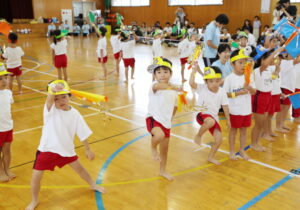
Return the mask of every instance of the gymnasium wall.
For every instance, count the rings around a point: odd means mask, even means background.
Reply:
[[[61,18],[61,9],[73,9],[73,8],[72,4],[73,0],[32,0],[33,3],[34,17],[36,20],[39,17],[56,17]],[[104,9],[104,5],[103,0],[87,0],[84,2],[96,2],[96,8],[99,9],[103,10]]]
[[[272,20],[272,12],[275,5],[278,0],[271,0],[271,9],[269,14],[264,14],[260,13],[261,4],[261,0],[224,0],[224,4],[219,6],[184,6],[185,11],[190,22],[195,22],[197,26],[201,26],[204,24],[208,23],[215,18],[218,14],[223,13],[227,14],[230,19],[230,23],[228,27],[231,33],[236,31],[235,29],[242,26],[245,19],[253,20],[254,16],[256,15],[260,16],[263,25],[266,24],[271,24]],[[168,6],[168,0],[150,0],[150,7],[113,7],[112,10],[114,12],[119,12],[124,15],[125,19],[125,23],[129,23],[132,21],[137,21],[139,25],[143,20],[148,25],[153,25],[156,20],[160,21],[163,25],[167,21],[173,22],[175,18],[175,11],[177,8],[177,6]],[[298,12],[300,12],[300,4],[297,4],[298,8]]]

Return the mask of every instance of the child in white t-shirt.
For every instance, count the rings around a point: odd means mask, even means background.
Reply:
[[[67,50],[67,41],[64,34],[59,30],[55,30],[54,33],[53,43],[51,43],[50,47],[52,50],[52,55],[53,63],[57,69],[58,75],[58,79],[62,79],[62,78],[66,81],[68,80],[67,69],[67,54],[66,56]],[[62,75],[63,73],[63,77]]]
[[[266,151],[266,148],[260,145],[260,138],[263,131],[264,126],[267,119],[267,115],[271,105],[271,101],[272,95],[271,97],[272,87],[272,74],[271,70],[269,66],[274,62],[274,56],[279,53],[284,49],[279,47],[276,51],[272,50],[273,51],[267,51],[256,61],[254,73],[255,82],[256,90],[256,94],[252,96],[252,108],[255,124],[252,130],[251,137],[251,148],[256,151]],[[256,55],[255,58],[256,60]]]
[[[198,95],[198,100],[196,105],[204,107],[207,109],[197,114],[196,120],[201,126],[194,140],[196,144],[201,145],[201,139],[204,133],[209,130],[215,141],[208,156],[208,161],[215,164],[220,165],[221,163],[215,159],[215,155],[222,142],[222,137],[221,128],[219,124],[218,112],[221,107],[223,108],[225,116],[227,120],[227,124],[229,129],[231,127],[230,122],[228,106],[228,100],[227,95],[224,89],[220,87],[222,80],[222,73],[219,68],[214,66],[204,68],[204,76],[205,84],[197,84],[195,81],[195,73],[200,71],[198,64],[199,63],[195,63],[193,70],[190,77],[189,83],[191,87],[195,90]]]
[[[196,44],[197,34],[191,34],[189,37],[185,38],[180,42],[179,41],[178,47],[178,51],[180,59],[181,65],[181,71],[182,83],[183,83],[187,80],[184,78],[184,74],[185,66],[188,61],[188,57],[192,55],[193,51],[196,47]],[[186,35],[187,37],[187,34]]]
[[[146,120],[147,130],[151,133],[152,137],[151,142],[152,154],[155,161],[160,161],[160,175],[169,180],[173,180],[173,176],[166,172],[166,168],[168,148],[169,142],[172,119],[176,112],[177,108],[177,91],[182,91],[182,87],[177,87],[170,84],[169,81],[172,75],[172,63],[168,60],[164,58],[160,57],[155,57],[153,64],[148,67],[148,71],[153,74],[156,80],[152,85],[149,92],[149,97],[148,112]],[[160,152],[157,151],[158,144],[160,148]]]
[[[11,90],[7,89],[9,71],[8,73],[5,68],[3,63],[0,63],[0,183],[8,181],[16,177],[16,175],[12,173],[9,169],[10,162],[11,158],[11,144],[13,140],[13,122],[11,114],[11,105],[14,101],[13,99]]]
[[[110,41],[112,48],[114,56],[116,68],[117,76],[119,76],[120,62],[121,43],[120,39],[121,29],[118,27],[117,27],[113,29],[112,34],[110,40]]]
[[[9,43],[8,47],[7,47],[2,55],[2,57],[6,60],[7,70],[7,71],[11,73],[9,76],[8,86],[10,90],[12,90],[14,77],[16,77],[17,82],[18,86],[18,91],[20,95],[22,92],[22,83],[21,79],[22,71],[22,61],[21,59],[23,55],[24,57],[24,53],[21,47],[17,46],[17,42],[18,38],[17,34],[13,33],[10,33],[8,37]]]
[[[138,38],[135,34],[131,34],[133,35],[133,40],[130,35],[125,33],[126,32],[122,32],[121,35],[121,57],[123,60],[125,68],[125,76],[126,78],[125,83],[128,83],[128,75],[129,65],[131,68],[131,78],[133,81],[134,77],[135,65],[134,50],[136,41]]]
[[[246,81],[244,73],[247,61],[250,57],[242,50],[237,50],[232,52],[230,61],[234,71],[225,78],[225,82],[223,87],[227,94],[229,102],[229,106],[230,118],[231,126],[229,134],[229,141],[230,153],[229,155],[231,160],[238,160],[234,150],[235,148],[235,141],[236,135],[239,130],[240,133],[240,145],[239,154],[244,160],[249,160],[249,158],[245,151],[247,135],[247,130],[251,125],[252,110],[251,107],[251,95],[256,94],[255,85],[253,79],[250,74],[250,81]]]
[[[300,92],[300,63],[299,63],[294,66],[296,75],[296,87],[295,92]],[[300,123],[300,108],[296,109],[293,108],[292,113],[292,117],[294,118],[294,122]]]
[[[285,120],[287,117],[291,104],[290,100],[287,96],[290,94],[294,93],[296,88],[296,72],[295,65],[299,63],[300,63],[300,55],[295,59],[294,59],[288,54],[286,53],[280,56],[282,57],[280,68],[281,68],[280,74],[281,82],[281,90],[284,96],[281,100],[281,110],[277,115],[276,130],[283,133],[286,133],[290,131],[290,128],[285,125],[284,124]]]
[[[40,189],[40,184],[44,171],[47,170],[53,171],[56,166],[61,168],[66,165],[68,165],[84,180],[88,183],[93,190],[104,193],[105,189],[99,186],[94,182],[89,174],[79,161],[74,149],[74,138],[76,134],[84,144],[86,157],[90,160],[94,159],[95,155],[90,149],[87,139],[92,133],[90,129],[79,112],[70,105],[70,89],[67,83],[62,80],[55,80],[48,85],[48,96],[44,108],[44,124],[41,138],[33,168],[33,171],[31,184],[32,200],[26,209],[29,210],[35,209],[38,204],[38,196]]]
[[[156,31],[154,33],[153,38],[154,36],[152,47],[152,51],[154,59],[156,57],[161,57],[163,55],[162,50],[162,41],[163,37],[162,35],[162,31],[158,29],[156,29]]]
[[[105,27],[100,27],[98,31],[97,27],[94,24],[93,26],[99,38],[96,53],[97,51],[98,61],[100,63],[101,63],[103,70],[104,74],[104,78],[102,79],[106,80],[107,78],[107,69],[106,64],[108,59],[107,54],[107,42],[106,37],[105,35],[107,31]]]

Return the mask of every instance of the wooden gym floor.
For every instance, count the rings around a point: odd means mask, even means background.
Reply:
[[[109,192],[105,195],[95,194],[86,185],[68,166],[45,173],[42,183],[43,187],[40,194],[40,203],[37,209],[106,209],[111,210],[130,209],[170,209],[174,210],[205,209],[245,209],[249,207],[256,209],[299,209],[300,201],[300,178],[288,172],[300,167],[300,126],[287,119],[287,123],[293,130],[287,135],[280,134],[273,143],[262,140],[263,145],[269,148],[267,152],[261,153],[247,150],[252,160],[228,161],[228,131],[221,115],[221,122],[223,133],[223,143],[216,157],[223,162],[221,167],[206,163],[209,147],[200,149],[191,142],[199,127],[195,120],[195,113],[187,112],[176,113],[170,144],[167,170],[176,176],[172,183],[158,177],[158,163],[152,161],[150,150],[150,138],[145,127],[145,117],[147,110],[148,91],[151,83],[151,75],[145,70],[152,60],[151,47],[146,45],[137,45],[135,53],[136,63],[136,71],[135,80],[126,85],[124,81],[124,67],[121,63],[121,77],[117,78],[111,73],[106,83],[97,79],[101,76],[100,66],[97,62],[96,53],[97,38],[93,36],[86,38],[78,37],[68,39],[68,71],[72,88],[78,90],[83,90],[108,96],[109,116],[111,121],[105,122],[96,107],[72,97],[72,105],[81,112],[94,134],[88,139],[96,156],[95,160],[89,162],[84,155],[84,149],[76,139],[76,150],[80,160],[97,182],[103,184]],[[26,54],[23,60],[23,75],[24,87],[23,94],[14,96],[15,102],[12,108],[14,123],[14,140],[12,146],[12,160],[11,167],[17,178],[7,183],[0,183],[0,209],[23,209],[30,201],[30,191],[29,187],[35,153],[40,140],[42,123],[42,111],[46,96],[45,89],[48,82],[56,78],[56,72],[51,61],[50,40],[43,38],[33,38],[27,39],[21,36],[19,42]],[[172,60],[174,66],[173,81],[178,84],[180,80],[180,67],[176,48],[165,47],[164,55]],[[113,71],[115,65],[109,43],[108,71]],[[214,141],[211,135],[206,133],[203,141],[208,145]],[[193,95],[187,83],[184,88],[189,92],[188,99],[192,101]],[[248,134],[248,145],[250,142],[250,128]],[[186,71],[186,78],[190,77]]]

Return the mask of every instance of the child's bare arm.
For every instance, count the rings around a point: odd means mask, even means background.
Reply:
[[[95,31],[100,38],[100,31],[99,30],[93,22],[92,26],[95,30]]]
[[[174,117],[177,111],[177,106],[175,106],[173,110],[172,119]]]
[[[94,159],[95,155],[90,149],[89,145],[88,140],[84,140],[83,143],[83,144],[85,148],[85,154],[87,158],[87,159],[92,160]]]
[[[229,109],[228,105],[222,105],[222,107],[224,111],[224,115],[225,115],[228,127],[229,128],[231,128],[230,118],[229,113]]]
[[[198,71],[202,76],[202,71],[201,71],[199,66],[197,62],[195,62],[194,66],[193,64],[192,72],[190,76],[189,83],[192,88],[195,89],[197,88],[197,83],[195,81],[195,76]]]
[[[54,65],[55,61],[54,63],[55,60],[55,52],[53,48],[52,50],[52,60]]]
[[[169,84],[165,83],[155,83],[152,88],[154,93],[159,90],[170,90],[181,91],[183,90],[181,86],[179,87]]]
[[[295,60],[294,58],[294,65],[298,64],[299,62],[300,64],[300,56],[299,54]]]
[[[50,95],[50,93],[47,97],[46,102],[47,109],[49,112],[54,103],[54,100],[55,96],[54,95]]]

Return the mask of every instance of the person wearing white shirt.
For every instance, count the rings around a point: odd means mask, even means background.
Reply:
[[[73,30],[73,36],[78,36],[79,35],[81,31],[80,26],[76,23],[74,23]]]
[[[248,37],[248,45],[255,47],[256,47],[256,40],[253,34],[251,33],[250,32],[249,28],[245,28],[244,30]]]
[[[85,20],[84,23],[82,26],[82,32],[83,36],[88,36],[90,32],[90,26]]]
[[[134,51],[136,40],[138,40],[138,38],[134,33],[133,35],[133,39],[131,39],[129,35],[124,32],[122,32],[121,35],[121,57],[123,60],[125,68],[125,74],[126,80],[123,82],[128,83],[128,77],[129,65],[131,68],[131,78],[133,81],[134,77],[135,65]]]
[[[178,92],[182,91],[182,87],[177,87],[169,83],[170,79],[172,75],[172,64],[167,58],[158,57],[153,59],[153,63],[147,68],[148,72],[152,74],[156,81],[152,83],[149,93],[148,112],[146,120],[147,130],[152,135],[151,142],[151,147],[153,159],[160,162],[160,175],[170,181],[174,179],[172,175],[166,172],[167,157],[171,126],[172,126],[172,119],[176,112],[177,108],[177,102]],[[160,153],[156,150],[159,144],[160,149]]]
[[[299,63],[295,65],[294,66],[294,67],[296,75],[296,84],[295,89],[296,87],[295,91],[296,93],[300,92],[300,63]],[[295,122],[300,123],[300,108],[296,109],[293,108],[292,113],[292,117],[293,117]]]
[[[255,41],[257,41],[260,35],[260,31],[261,23],[260,18],[257,16],[254,17],[253,26],[253,34],[255,38]]]
[[[222,107],[227,121],[228,128],[231,128],[230,121],[228,105],[228,100],[227,95],[224,89],[220,87],[222,79],[222,74],[221,70],[217,67],[205,67],[203,75],[203,79],[205,80],[205,84],[197,84],[195,81],[195,76],[196,72],[201,72],[197,62],[196,62],[193,67],[189,82],[191,88],[195,90],[198,96],[197,105],[204,108],[196,117],[197,121],[201,126],[194,140],[195,144],[201,145],[201,139],[204,133],[209,130],[215,141],[208,156],[208,161],[215,164],[220,165],[221,163],[215,159],[215,155],[222,142],[222,134],[218,116],[219,109]]]
[[[56,30],[56,27],[54,23],[52,21],[52,23],[48,25],[47,37],[48,36],[49,37],[54,35],[54,31]]]
[[[287,117],[291,104],[290,100],[287,95],[294,93],[296,88],[296,72],[295,65],[299,63],[300,61],[300,55],[295,59],[292,58],[289,54],[285,53],[285,54],[281,55],[282,57],[280,68],[281,68],[280,74],[281,82],[281,87],[282,93],[285,97],[281,100],[281,110],[277,115],[276,129],[280,132],[281,132],[285,133],[290,131],[290,127],[289,129],[286,125],[284,125],[285,120]]]
[[[6,89],[8,80],[7,78],[10,73],[6,70],[4,64],[0,62],[0,119],[0,154],[1,158],[0,171],[0,182],[6,182],[16,177],[16,175],[11,172],[9,168],[10,168],[11,153],[11,144],[13,140],[13,121],[11,113],[11,104],[14,102],[11,89]]]
[[[9,41],[8,47],[6,48],[4,52],[0,57],[2,56],[6,61],[7,69],[7,71],[11,73],[9,76],[8,86],[10,90],[12,90],[14,77],[16,77],[17,82],[18,86],[18,91],[20,95],[22,92],[22,83],[21,79],[22,71],[22,61],[21,59],[23,55],[24,57],[24,53],[21,47],[17,46],[18,36],[17,34],[13,33],[9,33],[8,37]]]
[[[98,31],[95,25],[93,25],[94,28],[99,38],[96,53],[97,51],[98,58],[98,62],[101,63],[103,69],[104,75],[104,80],[108,79],[107,78],[107,69],[106,64],[108,59],[107,54],[107,42],[106,37],[105,35],[107,31],[106,28],[102,27],[98,28],[100,29]]]
[[[60,79],[64,78],[64,79],[66,82],[68,78],[67,71],[67,54],[66,56],[67,50],[67,41],[64,34],[59,30],[55,30],[57,31],[54,31],[54,36],[53,43],[51,43],[50,47],[52,50],[52,55],[53,63],[57,69],[58,75],[58,79]],[[63,73],[63,77],[62,75]]]
[[[231,64],[233,67],[233,71],[230,75],[225,78],[224,86],[223,87],[227,94],[229,102],[229,109],[231,126],[229,134],[229,143],[230,153],[229,155],[231,160],[238,160],[234,150],[235,148],[235,141],[236,135],[239,130],[240,134],[240,144],[239,153],[242,158],[249,161],[249,158],[245,151],[247,135],[247,130],[251,125],[252,110],[251,107],[251,95],[255,94],[256,90],[254,81],[253,80],[253,76],[251,79],[251,73],[249,78],[245,78],[244,72],[247,61],[250,57],[244,53],[243,50],[237,50],[232,53],[230,57]]]
[[[272,127],[272,119],[274,115],[276,112],[280,112],[281,108],[280,102],[281,100],[281,91],[280,84],[281,80],[279,76],[280,68],[280,63],[279,59],[275,60],[272,64],[267,68],[271,71],[272,77],[272,83],[271,100],[268,112],[267,118],[264,124],[264,129],[262,137],[267,140],[269,141],[273,141],[273,137],[274,137],[278,136],[273,132]]]
[[[272,75],[271,70],[269,67],[272,63],[276,54],[281,52],[284,48],[280,47],[275,51],[273,50],[265,52],[257,61],[256,59],[256,64],[254,72],[255,83],[256,89],[256,93],[252,98],[252,108],[255,124],[252,130],[251,137],[251,148],[256,151],[260,151],[261,152],[266,151],[266,148],[260,145],[260,139],[264,126],[264,124],[267,118],[267,114],[270,108],[271,104],[271,100],[272,96],[271,97],[272,85]]]
[[[231,40],[231,36],[230,33],[229,33],[227,28],[223,28],[222,30],[222,34],[220,36],[220,42],[224,42],[227,43]]]
[[[113,29],[112,34],[110,40],[110,41],[112,48],[114,56],[116,68],[117,76],[119,76],[120,61],[121,43],[120,39],[121,29],[118,27],[117,27]]]
[[[88,138],[92,133],[92,132],[79,112],[74,107],[70,106],[70,89],[67,83],[61,80],[55,80],[48,85],[48,94],[44,108],[44,125],[42,130],[42,134],[39,146],[36,154],[36,158],[34,164],[31,184],[32,200],[26,209],[34,209],[38,204],[38,199],[40,188],[40,184],[45,170],[55,171],[54,170],[56,166],[60,168],[66,165],[68,165],[85,181],[89,184],[90,188],[101,193],[105,193],[105,189],[94,182],[89,174],[79,161],[74,149],[74,138],[76,134],[83,144],[84,144],[86,157],[90,160],[93,160],[95,156],[89,147]]]
[[[172,27],[170,26],[170,22],[166,22],[166,26],[163,28],[163,32],[167,34],[167,36],[170,36],[172,33]]]
[[[180,43],[179,41],[178,47],[178,51],[180,59],[181,67],[181,74],[182,82],[183,84],[186,80],[184,77],[184,72],[186,63],[188,62],[188,59],[191,55],[192,57],[193,52],[196,47],[196,40],[197,36],[196,34],[192,34],[189,38],[184,38]]]
[[[161,57],[163,55],[162,50],[162,40],[163,36],[162,35],[162,31],[160,30],[156,30],[154,34],[154,37],[152,45],[152,51],[154,59],[156,57]]]

